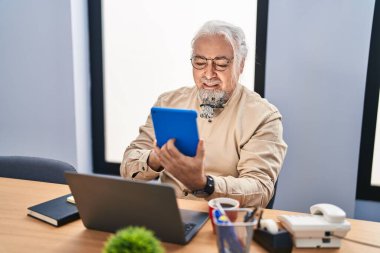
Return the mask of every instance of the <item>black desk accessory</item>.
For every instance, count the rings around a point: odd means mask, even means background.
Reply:
[[[269,252],[272,253],[289,253],[292,251],[293,243],[292,245],[292,240],[289,232],[283,229],[279,229],[279,231],[278,232],[273,234],[262,228],[258,228],[254,231],[254,235],[253,240],[254,240]]]
[[[262,218],[264,209],[259,207],[260,208],[254,208],[252,212],[252,217],[258,220],[257,227],[254,232],[253,240],[254,240],[269,252],[272,253],[291,253],[293,246],[292,239],[290,233],[286,230],[278,228],[277,224],[273,220],[269,219],[264,223]]]

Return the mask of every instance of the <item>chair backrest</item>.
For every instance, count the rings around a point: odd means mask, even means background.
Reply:
[[[76,172],[76,169],[71,165],[65,162],[60,161],[51,159],[37,157],[15,156],[0,156],[0,177],[4,177],[22,179],[38,181],[54,183],[66,184],[66,180],[64,176],[64,171],[72,171]]]
[[[274,201],[275,201],[276,191],[278,180],[278,178],[274,186],[274,191],[273,195],[271,199],[267,205],[266,208],[269,209],[273,209]]]

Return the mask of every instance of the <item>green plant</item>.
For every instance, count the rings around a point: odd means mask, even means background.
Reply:
[[[159,240],[154,236],[153,232],[145,228],[141,227],[127,227],[127,228],[120,230],[114,235],[110,236],[104,246],[102,253],[163,253],[165,252]]]

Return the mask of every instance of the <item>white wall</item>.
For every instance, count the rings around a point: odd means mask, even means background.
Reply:
[[[308,212],[310,205],[321,202],[333,203],[343,208],[351,218],[354,214],[356,185],[363,106],[370,37],[374,5],[374,1],[338,0],[325,0],[313,1],[291,0],[283,1],[270,1],[269,9],[266,81],[266,97],[279,108],[283,116],[284,134],[289,147],[283,170],[280,175],[278,190],[274,208]]]
[[[373,221],[380,222],[380,202],[361,200],[357,200],[356,203],[355,209],[355,213],[354,217],[357,219],[361,219]]]
[[[88,72],[86,68],[76,60],[80,54],[74,56],[75,49],[80,43],[76,42],[79,33],[87,33],[87,31],[73,32],[70,0],[59,1],[43,0],[30,1],[26,0],[2,0],[0,6],[0,155],[22,155],[46,157],[65,161],[73,165],[79,170],[89,170],[91,162],[88,156],[80,154],[89,152],[87,145],[89,138],[80,144],[86,134],[81,129],[90,115],[84,117],[80,109],[86,101],[83,94],[83,99],[76,97],[87,80],[74,70],[81,68],[80,72]],[[84,0],[76,2],[76,9],[82,3],[88,3]],[[88,114],[88,105],[85,113]],[[86,27],[84,22],[81,27]],[[90,132],[87,127],[85,132]],[[87,17],[82,15],[83,20]]]

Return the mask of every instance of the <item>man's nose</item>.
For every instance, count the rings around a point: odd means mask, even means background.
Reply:
[[[210,79],[216,76],[216,73],[215,68],[213,62],[213,61],[208,59],[208,63],[205,69],[205,77],[209,79]]]

